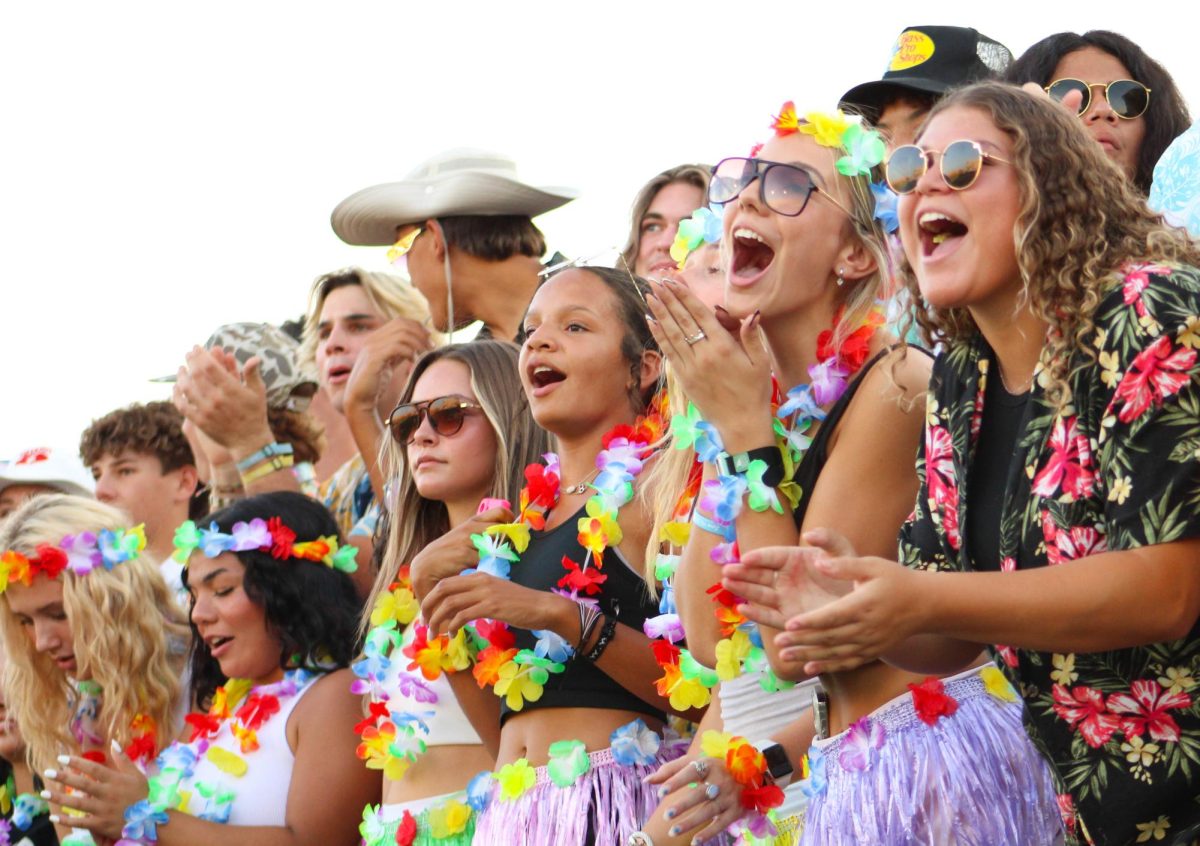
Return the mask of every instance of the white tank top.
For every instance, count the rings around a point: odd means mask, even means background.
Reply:
[[[299,671],[293,671],[288,676],[296,680],[297,693],[279,697],[279,711],[264,721],[256,731],[259,748],[251,752],[242,752],[240,743],[233,733],[234,719],[226,719],[207,743],[199,740],[187,746],[198,753],[190,773],[179,782],[180,795],[186,799],[180,810],[205,819],[241,826],[284,826],[287,801],[295,758],[287,740],[286,729],[288,718],[301,698],[322,676]],[[245,772],[239,776],[224,770],[215,763],[211,746],[229,753],[245,763]],[[163,755],[166,761],[180,744],[176,744]]]

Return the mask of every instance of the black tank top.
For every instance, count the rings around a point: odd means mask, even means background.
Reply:
[[[525,703],[524,710],[560,707],[585,707],[639,712],[660,719],[664,719],[664,714],[625,689],[595,665],[578,656],[566,664],[564,672],[550,674],[541,699]],[[586,509],[581,509],[553,530],[531,533],[531,541],[520,561],[513,566],[510,576],[513,582],[536,590],[548,592],[558,587],[558,582],[567,572],[562,563],[564,556],[581,566],[590,553],[579,544],[577,524]],[[615,549],[605,548],[602,571],[607,577],[596,598],[602,611],[616,617],[619,622],[640,632],[646,619],[658,615],[658,604],[653,601],[641,576],[631,570]],[[530,632],[512,627],[517,649],[532,649],[537,640]],[[513,712],[501,699],[501,723]]]
[[[793,514],[797,529],[802,528],[805,515],[816,483],[828,458],[829,441],[867,373],[886,355],[896,349],[892,347],[883,349],[870,359],[849,384],[845,392],[835,403],[820,426],[794,474],[793,479],[802,489],[799,503]],[[909,345],[908,349],[913,349],[932,357],[928,351],[920,347]],[[913,459],[915,464],[916,447],[914,443]]]

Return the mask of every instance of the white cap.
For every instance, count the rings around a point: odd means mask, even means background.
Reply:
[[[90,473],[73,451],[40,447],[23,451],[16,458],[6,462],[0,462],[0,491],[12,485],[43,485],[57,489],[65,493],[86,496],[93,495],[95,485]]]

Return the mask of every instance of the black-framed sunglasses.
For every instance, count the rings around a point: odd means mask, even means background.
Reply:
[[[758,180],[761,200],[768,209],[785,216],[796,217],[804,211],[812,194],[820,192],[850,217],[854,217],[841,202],[817,185],[808,171],[796,165],[754,158],[732,157],[721,160],[713,169],[708,192],[709,201],[720,205],[736,199],[753,181]]]
[[[469,410],[483,408],[480,404],[470,401],[458,396],[444,396],[413,403],[403,403],[396,406],[388,417],[386,424],[394,440],[400,444],[408,444],[421,424],[422,419],[427,415],[434,430],[439,435],[445,437],[457,434],[462,428]]]
[[[1099,87],[1104,89],[1104,95],[1111,109],[1121,119],[1132,120],[1144,114],[1148,108],[1151,90],[1143,84],[1135,80],[1121,79],[1106,83],[1091,83],[1073,78],[1061,78],[1050,83],[1045,89],[1051,98],[1061,103],[1069,92],[1080,91],[1083,96],[1077,113],[1082,115],[1089,109],[1092,99],[1092,89]]]
[[[897,195],[911,194],[932,163],[932,156],[938,155],[940,173],[946,185],[952,189],[960,191],[970,187],[976,182],[985,163],[998,162],[1011,165],[1009,161],[984,151],[978,142],[966,139],[953,141],[941,151],[926,150],[916,145],[905,145],[894,149],[888,159],[885,169],[885,177],[889,186]]]

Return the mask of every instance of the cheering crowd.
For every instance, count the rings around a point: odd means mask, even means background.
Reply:
[[[332,210],[332,228],[345,243],[386,250],[391,272],[346,268],[317,277],[301,320],[221,325],[172,375],[172,400],[122,407],[92,422],[75,451],[36,446],[0,465],[0,813],[0,844],[365,846],[763,844],[1200,844],[1200,136],[1169,73],[1129,39],[1109,31],[1052,34],[1018,57],[974,29],[922,25],[900,33],[884,77],[850,88],[835,109],[788,101],[737,150],[713,150],[715,165],[683,164],[652,177],[634,199],[628,242],[610,263],[552,255],[532,218],[571,202],[573,191],[524,184],[510,159],[480,150],[454,149],[420,164],[406,179],[361,189]]]

